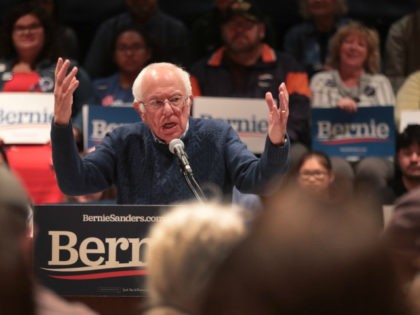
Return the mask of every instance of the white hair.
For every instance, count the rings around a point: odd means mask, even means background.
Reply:
[[[166,62],[159,62],[157,63],[152,63],[148,65],[144,68],[142,70],[138,75],[134,82],[132,87],[132,91],[134,98],[134,100],[138,102],[143,101],[143,94],[142,87],[144,78],[147,73],[152,70],[157,69],[162,69],[165,71],[173,71],[177,73],[183,84],[185,88],[187,95],[190,96],[192,95],[192,86],[190,81],[190,77],[189,73],[182,68],[174,64]]]
[[[215,203],[200,204],[194,203],[185,205],[179,205],[165,214],[163,219],[152,226],[149,235],[150,241],[147,253],[147,267],[148,271],[147,286],[149,301],[151,308],[147,314],[164,314],[165,312],[156,310],[163,307],[175,309],[183,313],[192,314],[200,303],[208,282],[215,270],[231,250],[245,235],[246,228],[244,218],[241,214],[240,208],[233,205],[223,205]]]

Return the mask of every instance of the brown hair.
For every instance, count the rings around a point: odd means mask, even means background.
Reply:
[[[333,68],[338,69],[340,62],[340,48],[344,41],[348,36],[352,34],[356,34],[362,36],[366,40],[368,49],[367,56],[366,60],[363,66],[364,70],[368,73],[373,74],[378,73],[380,68],[380,61],[379,38],[378,32],[374,29],[370,28],[359,22],[351,22],[339,28],[336,33],[333,37],[331,41],[330,52],[330,63]]]

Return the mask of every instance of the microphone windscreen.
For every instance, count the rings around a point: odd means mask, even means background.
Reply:
[[[185,149],[184,148],[184,144],[182,140],[176,138],[176,139],[171,140],[169,144],[169,149],[172,154],[176,154],[175,152],[175,148]]]

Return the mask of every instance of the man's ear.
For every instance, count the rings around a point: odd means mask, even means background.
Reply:
[[[133,107],[135,111],[139,114],[139,116],[143,119],[145,108],[144,110],[144,105],[142,103],[138,101],[134,101],[133,103]]]

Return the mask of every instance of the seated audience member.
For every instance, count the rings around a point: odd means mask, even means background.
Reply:
[[[75,60],[79,60],[80,55],[79,48],[79,40],[77,35],[75,31],[69,26],[62,23],[62,17],[60,14],[60,0],[31,0],[36,4],[44,9],[50,16],[54,23],[54,27],[56,34],[57,38],[61,39],[57,41],[58,51],[58,55],[64,58],[70,58]]]
[[[322,200],[328,201],[332,200],[333,196],[332,186],[335,180],[335,176],[331,162],[328,156],[321,152],[311,151],[302,156],[296,167],[297,173],[291,175],[296,177],[297,185],[304,190],[302,191]]]
[[[283,190],[271,200],[253,223],[250,230],[242,241],[232,249],[230,253],[214,272],[207,286],[198,314],[203,315],[246,315],[250,314],[267,315],[271,314],[294,315],[343,315],[347,314],[370,315],[410,314],[401,282],[397,275],[396,266],[389,252],[387,243],[378,237],[378,230],[368,214],[369,208],[363,203],[347,203],[331,209],[318,199],[308,198],[292,187]]]
[[[400,124],[401,115],[402,111],[420,111],[420,71],[417,71],[408,76],[399,89],[396,96],[395,117],[396,127],[399,128]]]
[[[45,287],[34,278],[32,261],[33,245],[31,226],[27,216],[31,213],[30,208],[29,197],[18,178],[4,166],[0,166],[0,251],[2,258],[0,262],[1,287],[0,304],[0,314],[28,315],[74,314],[83,315],[93,315],[98,314],[81,303],[70,303],[57,295],[51,290]]]
[[[114,56],[113,60],[118,70],[110,76],[93,80],[95,99],[95,104],[106,106],[131,106],[134,100],[132,92],[132,86],[135,79],[143,67],[152,61],[153,51],[153,44],[146,34],[138,24],[130,24],[124,26],[117,32],[113,42],[113,48]]]
[[[208,56],[221,46],[223,44],[220,32],[221,24],[227,9],[232,0],[213,0],[213,5],[211,9],[194,20],[191,29],[191,49],[192,53],[191,60],[193,62]],[[264,21],[266,29],[265,39],[270,45],[275,47],[276,43],[274,27],[269,19],[265,16]]]
[[[198,305],[201,301],[209,280],[213,272],[229,253],[232,248],[243,238],[246,232],[245,222],[239,208],[215,203],[199,204],[194,203],[175,207],[164,215],[162,220],[154,224],[148,236],[150,240],[147,253],[147,278],[146,287],[148,294],[148,309],[145,314],[149,315],[170,314],[196,314]]]
[[[396,94],[406,78],[412,73],[420,69],[420,61],[419,57],[420,53],[420,46],[418,43],[418,39],[420,35],[420,23],[418,22],[420,18],[420,10],[407,14],[391,24],[388,30],[385,46],[385,65],[384,70],[385,74],[390,80]]]
[[[121,126],[108,133],[92,152],[81,158],[75,147],[70,118],[71,112],[72,94],[77,88],[78,82],[75,76],[78,68],[74,68],[66,75],[70,65],[69,61],[59,58],[56,69],[55,108],[51,129],[51,136],[54,166],[60,187],[66,195],[85,195],[104,190],[115,184],[117,191],[117,204],[166,204],[185,201],[197,197],[190,184],[195,173],[194,181],[206,192],[206,187],[217,190],[224,199],[231,200],[233,185],[243,193],[268,194],[271,182],[284,174],[287,169],[290,143],[286,129],[289,112],[289,99],[286,86],[283,82],[278,88],[279,107],[277,107],[272,94],[267,92],[265,98],[268,109],[268,132],[263,152],[260,158],[250,152],[230,125],[220,120],[191,118],[192,88],[189,73],[172,63],[153,63],[143,68],[133,84],[134,108],[141,118],[141,122]],[[173,140],[181,143],[172,151]]]
[[[112,17],[100,24],[96,32],[85,57],[84,66],[92,79],[110,75],[116,70],[112,63],[113,57],[112,42],[118,29],[127,24],[136,23],[143,27],[146,32],[155,43],[160,50],[162,55],[159,61],[169,61],[181,65],[185,65],[189,62],[188,44],[189,35],[188,30],[184,23],[176,18],[163,12],[159,9],[158,0],[125,0],[127,11]]]
[[[305,21],[291,27],[284,36],[284,50],[294,56],[304,67],[310,77],[317,72],[329,69],[330,67],[328,63],[329,46],[330,40],[339,27],[349,22],[349,19],[343,17],[347,12],[347,5],[346,0],[324,0],[320,1],[306,0],[299,0],[300,12]]]
[[[413,125],[409,125],[404,129],[402,133],[398,134],[396,142],[396,148],[395,165],[396,169],[394,179],[389,183],[390,193],[386,201],[391,204],[398,198],[410,191],[416,188],[420,188],[420,125],[415,124]]]
[[[264,18],[261,12],[254,3],[247,0],[236,0],[231,2],[222,21],[221,32],[224,45],[217,50],[208,58],[203,58],[192,65],[191,69],[192,79],[198,84],[199,90],[196,94],[204,96],[249,98],[263,98],[268,90],[276,96],[279,83],[285,82],[290,96],[290,114],[287,129],[292,145],[292,161],[294,156],[302,153],[310,143],[309,122],[310,106],[308,76],[291,55],[276,51],[264,41],[266,30],[263,20]]]
[[[50,17],[39,7],[32,3],[25,3],[14,8],[10,13],[4,25],[3,38],[0,45],[2,58],[0,62],[0,92],[41,92],[52,93],[54,88],[54,66],[57,58],[54,33]],[[34,203],[42,203],[61,202],[64,198],[57,185],[51,161],[51,148],[49,144],[43,145],[18,145],[8,146],[7,150],[8,160],[13,171],[17,173],[22,180]],[[74,95],[72,118],[81,110],[82,104],[88,101],[92,94],[91,84],[87,76],[81,68],[78,77],[79,83],[79,90]],[[30,100],[27,104],[30,108]]]
[[[57,45],[57,39],[55,35],[51,18],[47,15],[43,9],[32,3],[24,3],[12,9],[5,22],[2,34],[3,37],[0,43],[0,72],[1,76],[0,83],[0,90],[4,92],[53,92],[54,86],[54,72],[56,61],[58,56]],[[74,95],[74,99],[72,111],[72,117],[74,117],[81,111],[82,105],[92,100],[92,89],[90,79],[84,70],[78,66],[78,73],[77,78],[80,82],[78,91]],[[77,65],[73,60],[71,65]]]
[[[378,73],[380,66],[379,37],[376,31],[356,22],[351,22],[339,28],[331,41],[331,62],[332,70],[319,72],[312,77],[310,84],[312,95],[311,103],[313,108],[332,108],[337,107],[350,114],[357,111],[359,107],[380,106],[395,106],[395,100],[394,94],[388,79],[383,75]],[[391,161],[385,158],[371,157],[365,157],[355,164],[356,181],[363,182],[367,180],[380,189],[386,187],[387,181],[393,177],[393,165]],[[343,159],[332,157],[333,164],[336,174],[342,174],[350,179],[354,176],[351,166]]]

